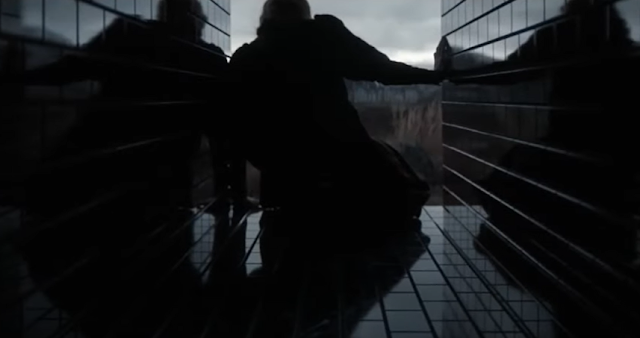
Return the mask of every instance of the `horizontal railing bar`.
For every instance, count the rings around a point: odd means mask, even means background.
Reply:
[[[231,13],[224,8],[215,0],[209,0],[213,3],[220,9],[225,13],[228,15],[231,15]]]
[[[597,264],[602,269],[610,273],[615,274],[616,270],[611,267],[596,256],[577,245],[563,236],[550,229],[546,226],[508,203],[463,175],[454,169],[446,165],[445,164],[444,169],[452,173],[474,187],[484,194],[488,196],[512,211],[538,228],[548,234],[554,239],[570,248],[582,257],[586,258]]]
[[[58,170],[69,168],[95,160],[107,158],[111,156],[152,146],[160,143],[172,141],[187,136],[190,132],[186,133],[177,133],[170,136],[157,138],[141,141],[135,143],[105,148],[63,158],[54,162],[44,164],[32,172],[28,172],[21,177],[17,177],[2,187],[6,190],[13,189],[17,186],[22,186],[35,177],[41,175],[45,175]],[[0,199],[10,199],[13,194],[6,194],[0,195]],[[2,243],[1,238],[0,243]]]
[[[570,157],[583,161],[589,162],[600,165],[609,163],[612,161],[601,158],[599,158],[589,155],[582,154],[567,150],[541,144],[521,140],[505,136],[495,134],[451,123],[443,122],[443,127],[448,127],[469,132],[476,134],[498,139],[504,140],[509,142],[527,146]]]
[[[94,310],[100,306],[100,296],[108,297],[108,294],[100,293],[93,298],[95,301],[82,310],[75,316],[69,320],[66,324],[58,329],[50,338],[57,338],[64,337],[72,330],[73,330],[80,321]],[[208,204],[199,209],[199,211],[190,217],[188,221],[184,222],[180,228],[162,242],[158,244],[156,250],[171,244],[170,239],[188,228],[194,220],[202,216],[206,211],[216,201],[214,200]],[[140,253],[140,256],[136,257],[136,261],[129,264],[127,268],[123,272],[113,277],[119,277],[128,276],[127,272],[138,269],[140,265],[145,264],[156,256],[145,256],[145,254],[149,252],[148,247]],[[158,234],[163,231],[158,230],[153,233]],[[192,251],[196,243],[190,249]],[[171,225],[167,223],[164,227]]]
[[[618,280],[631,287],[637,290],[637,286],[634,288],[633,280],[619,274],[619,272],[593,254],[589,252],[557,233],[538,221],[511,205],[500,198],[466,177],[462,174],[448,166],[444,164],[444,169],[458,177],[484,194],[512,211],[539,229],[550,235],[551,238],[563,244],[569,248],[575,253],[583,259],[586,259],[602,270],[618,278]],[[592,283],[593,287],[602,289],[600,287]],[[584,277],[579,277],[584,280]]]
[[[466,23],[458,27],[457,27],[451,31],[444,34],[444,37],[447,37],[459,31],[484,18],[489,16],[491,14],[498,11],[504,7],[516,1],[517,0],[506,0],[506,1],[496,6],[482,14],[470,20]]]
[[[89,53],[80,49],[67,45],[46,41],[39,39],[4,32],[0,32],[0,39],[13,40],[24,43],[56,48],[64,51],[66,55],[81,57],[90,60],[98,61],[120,66],[127,67],[160,71],[162,72],[186,75],[198,78],[219,79],[221,78],[211,74],[207,74],[186,70],[167,67],[140,62],[133,62],[129,60],[115,57],[104,54]],[[13,74],[10,82],[20,82],[20,76]],[[7,77],[0,78],[0,83],[7,83]]]
[[[450,13],[458,7],[463,3],[464,3],[468,0],[459,0],[456,4],[449,9],[444,12],[441,16],[442,17],[444,17]]]
[[[639,225],[632,222],[629,219],[618,216],[602,207],[583,201],[578,198],[565,193],[529,178],[513,172],[457,148],[444,143],[443,142],[443,147],[469,158],[470,159],[483,164],[493,169],[503,173],[549,193],[560,197],[569,202],[592,212],[610,222],[628,227],[638,227]]]
[[[449,105],[475,106],[486,107],[514,108],[521,109],[548,110],[577,111],[581,113],[585,111],[597,110],[597,108],[592,106],[586,106],[582,107],[576,106],[570,106],[548,105],[529,103],[515,103],[493,102],[464,101],[453,101],[445,100],[441,103]]]

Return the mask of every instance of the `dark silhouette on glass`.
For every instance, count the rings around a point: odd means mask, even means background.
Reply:
[[[386,84],[438,84],[442,78],[438,73],[395,62],[350,32],[338,18],[330,15],[318,15],[311,17],[309,5],[306,1],[271,0],[265,3],[257,38],[237,50],[230,61],[231,73],[239,95],[251,98],[239,102],[238,126],[243,130],[241,142],[248,159],[262,174],[261,200],[263,206],[290,210],[322,207],[339,212],[345,217],[349,214],[357,214],[363,217],[383,217],[401,213],[415,217],[426,200],[429,188],[404,166],[394,150],[371,139],[359,120],[357,112],[349,101],[344,79],[376,81]]]
[[[374,242],[357,239],[333,241],[303,241],[292,239],[277,229],[305,225],[307,219],[266,217],[261,222],[260,253],[263,263],[260,268],[248,272],[244,259],[247,248],[245,241],[247,222],[235,223],[221,217],[216,224],[211,267],[205,281],[189,260],[181,260],[192,244],[187,241],[156,243],[137,261],[124,261],[119,254],[135,247],[137,238],[129,237],[129,232],[112,225],[119,219],[113,218],[100,220],[88,218],[74,224],[66,234],[59,233],[50,239],[57,241],[44,248],[53,260],[76,255],[70,251],[63,255],[54,251],[59,247],[76,247],[75,235],[90,223],[92,229],[114,241],[110,253],[89,261],[46,293],[49,298],[70,316],[85,337],[229,337],[246,337],[251,331],[255,337],[283,337],[298,332],[305,337],[337,337],[340,330],[349,337],[368,313],[404,278],[406,283],[406,273],[426,252],[427,237],[415,231],[396,232],[391,236],[381,236]],[[60,271],[50,263],[38,268],[38,277],[48,281],[57,277]],[[187,233],[193,236],[192,228]],[[110,205],[120,208],[124,205]],[[281,222],[295,222],[286,225]]]
[[[625,336],[631,332],[639,333],[637,304],[640,300],[637,258],[638,165],[635,157],[638,141],[632,108],[636,103],[636,85],[619,80],[621,76],[635,78],[640,72],[638,60],[630,55],[637,52],[625,21],[615,7],[605,1],[569,0],[562,11],[570,19],[539,29],[503,62],[469,71],[451,72],[455,84],[507,85],[538,79],[546,79],[550,85],[548,122],[539,126],[546,129],[546,134],[534,142],[552,148],[548,149],[527,145],[516,145],[496,163],[502,170],[495,170],[479,184],[504,202],[480,193],[480,201],[492,226],[482,225],[476,239],[478,249],[490,255],[512,276],[551,303],[559,320],[577,337],[592,335]],[[599,308],[595,313],[614,319],[585,324],[585,317],[595,315],[588,306],[576,307],[576,299],[559,291],[554,282],[542,277],[537,270],[527,268],[527,260],[501,238],[504,234],[514,243],[540,262]],[[546,229],[526,220],[506,204],[542,224]],[[440,52],[452,52],[447,42],[442,42]],[[440,63],[444,68],[452,66],[451,60],[442,59]],[[524,180],[531,180],[545,186],[541,187]]]
[[[165,328],[169,336],[190,336],[189,329],[195,329],[203,293],[199,275],[184,256],[193,247],[191,190],[193,185],[191,162],[203,132],[210,136],[215,160],[222,158],[224,140],[217,138],[228,108],[210,99],[214,95],[225,98],[223,82],[228,65],[221,49],[202,40],[204,12],[199,2],[190,0],[165,0],[158,3],[159,20],[150,20],[139,23],[119,18],[80,49],[49,65],[23,73],[13,72],[12,85],[43,85],[54,86],[89,80],[97,82],[95,94],[90,100],[78,104],[79,118],[63,144],[54,152],[52,161],[60,166],[48,167],[25,183],[26,198],[20,205],[24,219],[22,232],[33,235],[23,243],[16,243],[29,269],[30,276],[55,307],[68,314],[86,337],[104,337],[117,332],[116,336],[152,337],[179,304],[189,304],[171,325]],[[140,150],[134,146],[147,142],[151,145]]]
[[[158,20],[146,20],[143,25],[119,18],[82,47],[81,52],[68,55],[49,65],[16,76],[27,84],[57,85],[89,80],[99,83],[90,107],[84,109],[84,117],[67,143],[67,151],[75,152],[107,145],[130,143],[181,131],[187,132],[200,131],[208,136],[212,156],[215,187],[214,195],[220,199],[214,208],[223,213],[229,209],[230,199],[240,206],[246,206],[246,193],[245,164],[238,157],[230,144],[228,109],[224,104],[209,102],[212,92],[224,98],[226,89],[227,61],[222,49],[203,40],[205,14],[201,2],[193,0],[163,0],[158,5]],[[194,138],[172,154],[167,154],[166,159],[173,158],[182,171],[172,176],[183,178],[182,187],[176,186],[176,190],[181,190],[187,207],[190,184],[188,164],[198,141]],[[162,101],[166,107],[154,105],[150,101]],[[180,101],[189,105],[181,108]],[[194,74],[184,74],[185,70]]]

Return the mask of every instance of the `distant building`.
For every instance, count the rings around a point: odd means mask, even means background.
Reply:
[[[452,53],[451,47],[447,38],[443,37],[440,42],[434,54],[435,64],[435,69],[439,70],[447,68],[446,62],[446,58]]]

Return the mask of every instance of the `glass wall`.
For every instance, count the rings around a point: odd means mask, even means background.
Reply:
[[[211,106],[201,98],[214,99],[223,91],[211,64],[222,64],[230,52],[230,0],[198,0],[198,4],[186,1],[157,0],[0,0],[0,223],[0,337],[180,336],[193,326],[196,317],[175,307],[185,294],[175,294],[178,280],[191,280],[197,285],[211,258],[213,219],[204,212],[212,205],[211,156],[201,127],[210,125]],[[159,13],[165,1],[169,12],[161,19]]]
[[[37,39],[62,43],[73,46],[81,46],[121,16],[132,16],[144,20],[158,19],[158,6],[161,0],[103,0],[87,1],[65,0],[44,1],[38,0],[3,0],[2,4],[3,24],[2,28],[5,33],[14,32]],[[217,45],[228,53],[230,49],[230,0],[198,0],[203,8],[206,26],[202,34],[203,41]]]
[[[581,336],[636,336],[640,331],[638,324],[640,293],[638,254],[639,205],[638,142],[635,118],[637,87],[635,80],[639,74],[640,0],[442,0],[442,41],[436,57],[453,69],[453,77],[443,88],[443,119],[445,232],[452,242],[443,249],[453,257],[451,263],[465,282],[457,291],[468,294],[465,311],[486,310],[485,322],[492,324],[479,330],[484,333],[522,331],[531,336],[550,337]],[[484,302],[485,296],[491,294],[499,303]]]

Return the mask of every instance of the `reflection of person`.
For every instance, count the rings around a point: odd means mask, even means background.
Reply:
[[[26,74],[26,82],[56,85],[90,78],[100,83],[100,90],[85,110],[84,118],[74,129],[65,148],[58,151],[63,155],[106,148],[120,150],[119,146],[185,132],[190,136],[167,142],[150,143],[154,146],[114,151],[115,155],[93,158],[80,164],[49,172],[30,181],[26,212],[32,218],[23,224],[25,231],[38,232],[22,249],[32,278],[56,307],[79,319],[78,324],[87,337],[104,337],[116,322],[113,316],[125,316],[133,300],[146,297],[129,325],[122,326],[122,336],[151,337],[180,302],[190,304],[187,311],[180,312],[168,331],[180,330],[171,336],[187,336],[199,317],[189,311],[198,311],[202,288],[198,273],[186,260],[193,243],[193,234],[190,230],[193,214],[189,211],[176,211],[177,207],[190,206],[189,191],[191,185],[188,160],[195,146],[193,136],[201,123],[198,112],[178,112],[174,101],[190,102],[188,106],[212,114],[210,100],[206,105],[192,103],[213,95],[218,86],[209,79],[226,69],[226,60],[219,48],[200,40],[202,25],[195,22],[192,10],[202,13],[197,1],[166,0],[159,4],[160,21],[150,20],[139,26],[119,18],[84,47],[82,53],[67,56],[56,63]],[[200,77],[165,70],[168,68],[200,73]],[[54,221],[59,222],[43,231],[39,221]]]
[[[26,74],[27,83],[58,84],[81,80],[91,79],[100,81],[102,85],[102,94],[115,98],[142,98],[141,94],[160,96],[157,91],[163,88],[159,85],[149,88],[155,78],[132,76],[131,72],[142,72],[135,67],[151,66],[167,66],[176,69],[202,72],[206,74],[219,73],[226,61],[223,51],[215,45],[206,43],[202,38],[204,30],[204,13],[202,5],[196,0],[162,0],[158,6],[158,20],[149,20],[140,25],[123,18],[119,18],[112,22],[105,30],[83,45],[82,50],[87,57],[73,54],[68,55],[57,62]],[[174,88],[163,90],[162,94],[175,98],[178,91]],[[169,37],[176,37],[187,42],[196,43],[193,47]],[[107,56],[114,59],[106,60],[99,58]],[[133,64],[121,64],[128,61]]]
[[[623,73],[638,73],[638,66],[632,61],[625,61],[624,55],[631,50],[632,43],[627,26],[616,9],[612,7],[608,9],[598,1],[572,0],[562,9],[566,15],[578,15],[585,28],[580,32],[575,30],[575,21],[564,23],[556,28],[548,27],[535,32],[533,36],[508,58],[507,63],[523,62],[527,63],[563,60],[573,56],[594,57],[605,54],[619,57],[587,69],[577,66],[553,69],[550,74],[551,84],[550,102],[558,108],[549,113],[548,132],[539,142],[602,159],[602,163],[595,165],[541,151],[525,146],[519,146],[511,150],[501,161],[502,166],[530,178],[606,209],[621,216],[633,212],[634,202],[630,200],[626,191],[632,186],[634,165],[629,155],[633,147],[630,115],[628,109],[633,103],[632,87],[618,81],[617,76]],[[553,224],[554,230],[577,241],[602,255],[617,259],[632,259],[635,254],[635,230],[624,226],[586,223],[577,231],[569,226],[572,212],[562,209],[551,212],[553,205],[548,205],[545,213],[554,217],[540,217]],[[499,179],[500,174],[496,173],[488,182],[495,189],[499,189],[505,198],[513,203],[521,204],[523,198],[533,198],[538,195],[539,189],[534,187],[529,194],[509,190]],[[545,205],[543,196],[539,202],[532,200],[524,205]]]
[[[225,75],[227,64],[223,51],[218,47],[203,40],[205,14],[199,0],[164,0],[158,4],[158,20],[145,21],[142,25],[129,22],[123,18],[116,19],[106,29],[84,45],[81,53],[68,55],[54,63],[28,72],[20,79],[32,84],[58,85],[81,80],[93,80],[99,82],[99,89],[90,108],[83,108],[86,112],[62,151],[77,151],[117,144],[130,143],[163,136],[182,131],[202,131],[209,135],[213,156],[215,173],[223,172],[226,140],[216,136],[228,129],[223,127],[225,111],[212,107],[211,94],[224,96],[220,79]],[[196,146],[195,135],[190,141],[182,143],[171,152],[166,154],[166,158],[175,160],[173,164],[167,162],[163,167],[177,170],[170,175],[176,178],[175,188],[184,195],[183,199],[188,200],[190,178],[189,159]],[[171,105],[148,105],[154,102],[172,103],[184,102],[184,107],[195,110],[187,115],[181,114]],[[116,107],[102,108],[102,101]],[[186,75],[183,71],[197,73],[203,76]],[[226,187],[228,183],[218,183],[216,187]]]
[[[487,179],[477,183],[502,200],[479,194],[491,225],[484,224],[476,238],[476,245],[496,259],[520,281],[553,303],[555,311],[562,324],[574,331],[575,336],[616,336],[625,326],[616,324],[615,331],[598,319],[591,325],[584,325],[584,309],[573,305],[576,300],[559,291],[554,279],[559,277],[578,289],[584,286],[572,279],[577,276],[590,284],[579,292],[604,312],[615,313],[637,308],[636,302],[627,299],[636,291],[622,278],[636,256],[637,222],[632,219],[637,211],[638,200],[628,192],[638,188],[633,176],[639,172],[633,154],[637,153],[636,123],[629,107],[637,105],[635,86],[620,81],[619,76],[634,77],[640,69],[637,60],[630,56],[633,44],[624,20],[612,4],[598,0],[569,0],[562,12],[570,19],[540,29],[505,61],[461,75],[455,82],[462,84],[513,84],[540,78],[547,79],[550,86],[548,119],[535,119],[547,134],[534,141],[550,148],[519,144],[514,147],[496,163],[502,170],[494,170]],[[504,234],[557,276],[541,278],[537,270],[529,268],[528,262],[503,239]],[[536,114],[545,115],[545,108],[541,105]],[[519,130],[509,130],[510,135],[519,134]],[[528,216],[518,215],[512,207]],[[606,268],[594,261],[594,255]]]
[[[246,161],[241,157],[231,141],[233,135],[229,135],[232,131],[228,126],[229,121],[227,115],[231,113],[225,110],[229,108],[221,105],[222,109],[207,113],[216,115],[207,119],[207,132],[212,155],[214,178],[214,195],[219,198],[219,203],[215,205],[214,211],[226,212],[232,203],[237,211],[241,212],[252,206],[247,199],[246,174]],[[206,18],[201,3],[195,0],[164,0],[159,5],[159,17],[167,26],[171,33],[185,38],[194,39],[218,55],[211,55],[209,60],[203,60],[202,69],[215,75],[225,75],[227,63],[223,51],[217,46],[203,43],[202,38]],[[201,94],[200,98],[208,97],[212,91],[217,91],[222,96],[223,86],[214,86],[210,84],[197,89]],[[182,57],[187,63],[192,60]],[[199,20],[193,20],[194,15]],[[184,54],[184,49],[179,53]],[[180,15],[181,12],[188,15]]]
[[[100,212],[95,211],[68,221],[54,229],[44,231],[22,248],[31,278],[48,299],[56,310],[64,311],[75,323],[74,327],[87,338],[106,337],[115,330],[117,337],[153,337],[156,332],[163,329],[171,336],[190,337],[195,335],[200,320],[204,291],[199,273],[185,255],[192,247],[193,233],[191,228],[175,232],[176,228],[193,217],[191,211],[180,214],[165,215],[165,219],[176,223],[163,227],[176,235],[171,237],[166,233],[153,237],[154,241],[148,241],[149,236],[159,229],[158,224],[150,222],[145,214],[140,212],[136,202],[148,197],[141,194],[131,194],[118,201],[104,205],[104,210]],[[176,316],[176,307],[182,307]],[[139,247],[141,242],[146,244],[144,248]]]
[[[395,62],[350,32],[339,19],[329,15],[318,15],[312,18],[309,4],[303,0],[271,0],[265,2],[256,40],[241,47],[233,56],[230,65],[242,95],[251,98],[241,102],[243,138],[249,160],[262,172],[261,198],[264,206],[307,205],[311,200],[324,201],[318,195],[320,186],[338,188],[325,197],[325,202],[337,205],[339,197],[354,202],[368,195],[372,201],[388,192],[388,188],[401,179],[388,167],[378,145],[372,140],[362,125],[355,109],[350,103],[343,79],[377,81],[386,84],[440,83],[440,73],[421,69]]]

